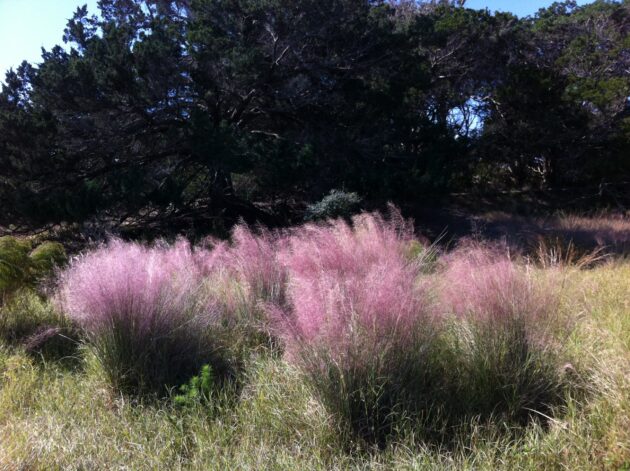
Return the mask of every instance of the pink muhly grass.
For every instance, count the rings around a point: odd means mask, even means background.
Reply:
[[[286,269],[278,261],[278,252],[286,240],[283,234],[260,227],[252,228],[241,223],[234,228],[231,243],[215,244],[215,248],[205,256],[209,261],[206,265],[214,265],[215,268],[210,276],[212,287],[226,312],[230,314],[227,320],[234,329],[239,331],[242,345],[235,348],[242,350],[256,350],[260,347],[277,347],[278,339],[272,331],[268,317],[268,306],[285,306],[287,276]]]
[[[245,287],[251,301],[278,304],[284,304],[286,278],[286,272],[283,266],[278,263],[277,255],[285,240],[281,234],[270,231],[262,227],[258,227],[255,232],[248,226],[242,224],[235,227],[232,233],[232,244],[227,251],[226,256],[227,266],[232,269],[236,277]]]
[[[428,293],[418,281],[419,264],[410,262],[405,256],[412,233],[394,222],[388,224],[380,215],[366,214],[354,218],[352,226],[340,219],[324,226],[309,224],[294,232],[281,256],[281,262],[287,267],[290,277],[288,288],[291,308],[284,325],[289,324],[294,336],[302,341],[311,342],[323,341],[332,347],[349,334],[351,329],[359,328],[377,333],[398,330],[403,338],[409,327],[418,321],[428,322],[429,302]]]
[[[60,277],[60,301],[68,316],[89,332],[96,332],[101,328],[106,328],[115,318],[126,319],[138,331],[159,328],[161,322],[167,330],[171,323],[186,318],[190,308],[189,302],[203,281],[204,268],[186,241],[179,241],[173,246],[162,245],[147,247],[137,243],[130,243],[115,239],[107,244],[74,260],[71,265]]]
[[[441,312],[453,315],[449,365],[458,373],[451,378],[456,394],[451,413],[455,415],[473,415],[483,419],[500,416],[505,420],[522,423],[554,413],[552,407],[563,402],[568,384],[560,371],[560,365],[566,361],[561,342],[556,341],[557,334],[567,335],[567,326],[562,324],[559,312],[559,284],[550,273],[543,285],[529,268],[512,261],[500,248],[491,248],[476,244],[462,246],[443,258],[443,271],[437,275]]]
[[[422,264],[421,260],[410,262],[407,256],[412,233],[407,225],[401,225],[399,220],[387,221],[377,214],[364,214],[354,218],[352,226],[341,219],[322,225],[307,224],[293,232],[279,258],[286,267],[289,275],[287,307],[274,309],[274,317],[283,333],[288,360],[297,364],[303,370],[323,401],[351,432],[368,441],[380,443],[394,430],[397,412],[406,413],[425,401],[430,367],[427,360],[430,353],[436,325],[426,284],[418,281]]]
[[[462,246],[442,258],[443,271],[439,277],[441,308],[448,313],[453,314],[462,319],[471,318],[493,322],[498,322],[515,318],[523,318],[532,323],[546,322],[558,310],[559,292],[558,285],[552,282],[543,287],[534,277],[529,267],[521,265],[510,259],[506,248],[492,247],[469,243]]]
[[[270,328],[270,323],[268,318],[269,306],[284,306],[285,302],[287,277],[286,270],[278,261],[278,252],[285,242],[286,238],[282,233],[272,231],[260,226],[255,227],[239,224],[232,230],[231,242],[222,242],[207,238],[204,245],[213,247],[203,255],[204,267],[209,278],[210,288],[226,313],[230,313],[225,320],[231,327],[241,333],[240,340],[244,343],[236,348],[255,350],[259,347],[275,347],[278,340]]]
[[[214,346],[208,339],[208,328],[218,323],[220,312],[215,301],[207,296],[203,286],[204,276],[207,270],[203,262],[207,252],[195,252],[186,241],[181,240],[171,246],[163,244],[149,247],[136,243],[127,243],[117,239],[75,259],[60,276],[59,300],[67,315],[81,327],[115,385],[123,388],[142,389],[148,385],[159,387],[198,367],[204,356],[210,356]]]

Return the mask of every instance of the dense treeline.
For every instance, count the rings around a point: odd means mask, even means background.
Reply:
[[[221,224],[243,218],[271,224],[282,223],[333,189],[352,191],[371,201],[404,201],[422,205],[425,195],[450,191],[577,186],[623,181],[630,177],[630,1],[598,1],[579,8],[573,0],[553,4],[530,18],[466,9],[462,2],[434,2],[349,0],[99,0],[99,16],[79,7],[63,32],[67,46],[44,51],[40,65],[25,63],[7,73],[0,97],[0,199],[2,221],[38,226],[48,223],[85,221],[97,217],[119,224],[159,225],[187,219]]]

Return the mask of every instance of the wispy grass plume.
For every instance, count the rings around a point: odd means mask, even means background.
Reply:
[[[513,262],[501,249],[469,244],[459,248],[443,259],[444,270],[439,274],[440,309],[447,315],[454,316],[451,325],[449,358],[453,398],[449,413],[458,419],[462,416],[472,416],[487,420],[493,417],[509,423],[523,423],[533,418],[545,417],[566,398],[568,380],[561,367],[566,361],[558,335],[568,336],[568,326],[560,317],[560,281],[549,274],[544,283],[536,278],[531,269]]]
[[[83,330],[114,387],[123,391],[134,392],[160,390],[166,385],[176,385],[186,379],[204,363],[208,362],[219,372],[223,367],[217,333],[221,324],[221,311],[213,298],[208,296],[204,286],[204,253],[195,253],[187,242],[181,240],[172,246],[160,245],[150,247],[113,239],[107,244],[76,259],[61,276],[60,291],[61,304],[68,314]]]
[[[290,308],[275,312],[283,331],[289,360],[300,366],[322,400],[343,426],[355,437],[382,444],[404,417],[425,408],[433,395],[430,358],[437,323],[426,286],[417,280],[422,264],[421,258],[410,262],[407,253],[412,229],[399,218],[387,221],[377,214],[366,214],[354,218],[352,226],[340,219],[325,225],[306,225],[293,234],[281,258],[288,269],[290,278],[288,289]]]

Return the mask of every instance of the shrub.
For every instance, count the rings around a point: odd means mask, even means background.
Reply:
[[[358,211],[361,203],[361,199],[357,193],[337,190],[333,190],[320,201],[307,207],[305,218],[306,221],[311,221],[332,219],[341,217],[346,219],[349,218]]]
[[[37,277],[52,272],[55,267],[63,265],[67,260],[67,256],[63,245],[57,242],[43,242],[32,251],[29,256],[32,268]]]
[[[560,327],[565,328],[558,313],[559,299],[558,283],[548,280],[544,286],[536,280],[531,271],[514,263],[499,250],[470,245],[456,250],[443,260],[444,269],[441,274],[440,299],[441,309],[454,316],[450,339],[451,343],[449,361],[452,398],[449,413],[459,420],[464,416],[475,416],[485,420],[497,416],[510,423],[523,423],[534,417],[540,418],[551,413],[553,406],[561,404],[569,385],[561,370],[562,348],[555,339]]]
[[[164,385],[180,384],[206,363],[210,363],[216,373],[227,373],[229,360],[222,346],[223,318],[219,305],[204,286],[206,252],[194,252],[186,241],[180,241],[173,246],[159,245],[151,247],[114,240],[107,244],[74,260],[66,271],[61,275],[60,300],[67,313],[82,329],[114,387],[124,392],[164,392]]]
[[[176,405],[184,407],[193,405],[196,403],[209,401],[215,384],[214,374],[210,365],[203,365],[198,375],[193,376],[187,383],[179,387],[179,394],[174,396],[173,400]]]
[[[287,358],[302,369],[322,401],[353,436],[381,444],[393,432],[404,416],[411,416],[429,408],[428,404],[436,393],[432,389],[431,350],[434,342],[437,322],[432,315],[431,301],[425,285],[416,281],[423,262],[419,257],[410,263],[407,253],[413,230],[398,217],[388,222],[376,214],[355,216],[352,227],[342,220],[331,222],[328,226],[306,225],[293,234],[281,258],[291,275],[288,287],[289,306],[286,310],[276,309],[276,316],[283,332],[287,350]]]
[[[0,238],[0,300],[5,299],[22,287],[32,287],[40,280],[52,272],[55,267],[63,264],[66,260],[66,254],[62,245],[54,242],[44,242],[32,250],[32,243],[27,240],[6,236]]]
[[[5,297],[10,293],[19,288],[29,277],[30,261],[28,255],[31,249],[31,245],[28,241],[6,236],[0,238],[0,296]]]

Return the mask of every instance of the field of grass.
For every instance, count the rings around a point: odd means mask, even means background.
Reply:
[[[229,386],[212,391],[210,401],[192,401],[179,404],[169,395],[160,398],[119,393],[113,386],[93,350],[83,343],[69,357],[38,354],[7,341],[0,343],[0,470],[101,469],[530,469],[630,469],[630,263],[618,259],[587,269],[565,266],[558,277],[557,269],[534,269],[536,278],[563,285],[557,316],[570,320],[571,334],[562,341],[572,363],[563,366],[564,374],[580,376],[576,380],[583,388],[571,392],[565,402],[540,420],[518,426],[497,420],[483,421],[470,418],[448,443],[426,440],[411,429],[396,436],[384,446],[369,446],[350,441],[313,389],[313,383],[286,357],[264,349],[247,357],[238,391]]]

